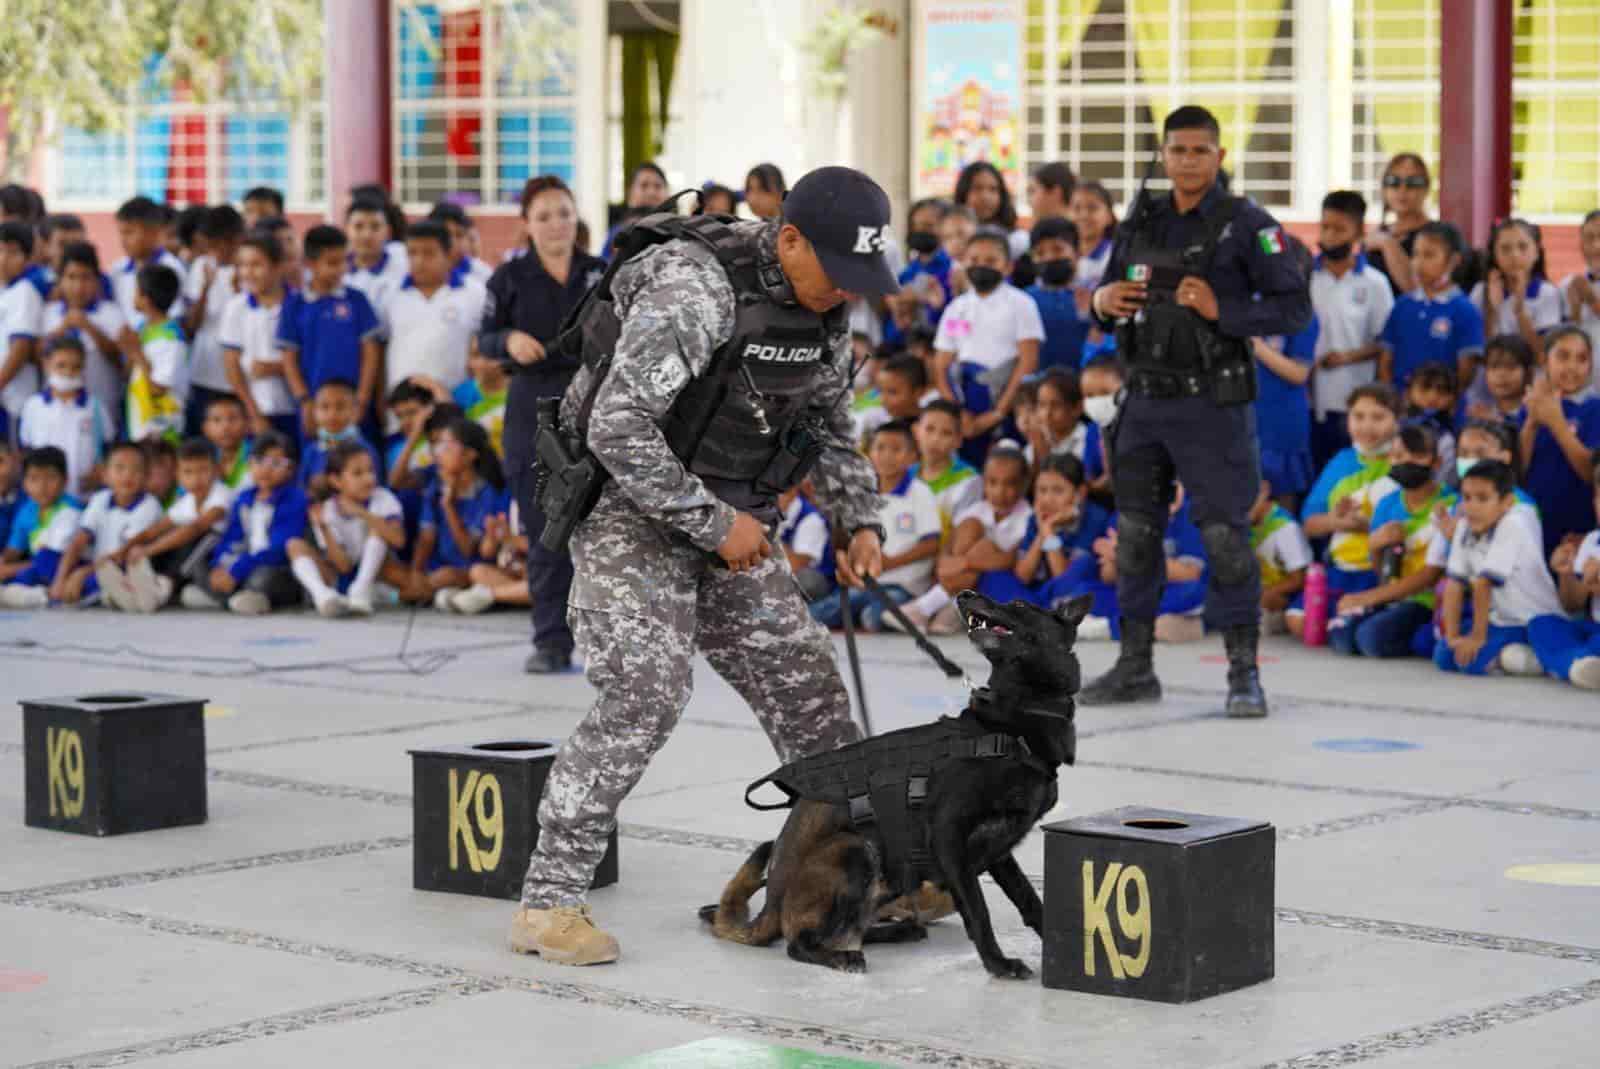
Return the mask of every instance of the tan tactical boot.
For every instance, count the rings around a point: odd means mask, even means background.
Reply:
[[[509,947],[520,953],[535,954],[552,963],[581,966],[615,962],[620,952],[616,939],[593,924],[587,905],[578,907],[558,907],[551,909],[521,908],[515,916],[508,937]]]

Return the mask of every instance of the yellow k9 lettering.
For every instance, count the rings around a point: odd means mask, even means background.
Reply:
[[[51,817],[61,816],[67,819],[75,819],[81,815],[84,804],[84,759],[80,734],[74,730],[47,727],[47,752],[49,812]]]
[[[1093,860],[1084,860],[1082,868],[1084,919],[1084,972],[1087,977],[1096,975],[1097,941],[1103,947],[1113,979],[1142,978],[1149,960],[1151,945],[1151,904],[1146,876],[1139,866],[1108,863],[1103,879],[1096,884]],[[1123,939],[1133,942],[1138,949],[1132,954],[1122,953],[1112,929],[1111,917],[1113,896],[1115,900],[1116,923]],[[1130,889],[1136,894],[1136,904],[1130,904]]]
[[[448,775],[449,809],[448,831],[449,837],[449,866],[452,871],[459,870],[459,853],[464,851],[471,873],[496,870],[501,856],[504,836],[504,826],[501,788],[495,775],[469,769],[463,783],[459,779],[458,769],[451,768]],[[488,845],[480,846],[480,841],[486,841]]]

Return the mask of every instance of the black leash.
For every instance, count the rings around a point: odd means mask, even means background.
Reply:
[[[890,598],[876,579],[869,576],[862,576],[867,591],[882,604],[887,611],[913,639],[919,648],[933,660],[948,678],[959,678],[965,676],[965,670],[953,662],[915,626],[903,612],[899,605]],[[853,644],[853,639],[847,630],[847,636]]]
[[[866,738],[873,735],[868,708],[860,659],[856,639],[848,587],[840,583],[837,592],[840,599],[841,617],[857,700],[861,713],[862,725]],[[837,552],[848,554],[848,541],[841,525],[835,524],[833,541]]]

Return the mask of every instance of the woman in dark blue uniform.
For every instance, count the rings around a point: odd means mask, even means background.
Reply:
[[[479,353],[501,360],[514,372],[509,387],[503,439],[507,474],[530,544],[527,577],[533,604],[533,650],[524,667],[530,673],[562,672],[571,666],[573,639],[567,624],[567,599],[573,573],[569,555],[547,551],[538,542],[545,521],[534,499],[533,460],[539,398],[563,395],[578,364],[545,355],[566,317],[603,273],[605,263],[576,249],[577,211],[571,191],[559,177],[548,175],[529,179],[520,198],[530,251],[500,266],[487,282],[488,298],[477,338]]]

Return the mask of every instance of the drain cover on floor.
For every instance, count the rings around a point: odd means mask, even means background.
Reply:
[[[772,1046],[747,1040],[716,1038],[654,1052],[599,1066],[591,1069],[885,1069],[876,1063],[818,1054],[798,1049]]]

